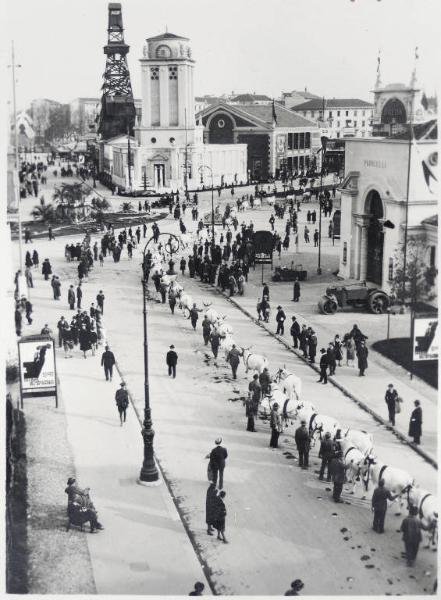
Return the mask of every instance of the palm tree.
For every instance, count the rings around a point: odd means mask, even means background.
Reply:
[[[84,207],[84,201],[86,194],[84,187],[82,183],[61,183],[60,187],[56,187],[52,198],[58,203],[61,210],[61,214],[63,219],[67,216],[72,217],[76,208]]]
[[[56,220],[56,212],[52,203],[47,205],[36,205],[31,212],[32,217],[37,220],[43,223],[54,223]]]
[[[122,212],[127,213],[134,212],[134,209],[131,203],[129,202],[123,202],[120,206]]]

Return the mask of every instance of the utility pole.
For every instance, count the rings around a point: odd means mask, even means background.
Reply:
[[[128,176],[129,190],[132,191],[132,185],[131,164],[131,156],[130,135],[130,124],[128,120],[127,127],[127,143],[128,155],[127,159],[128,171]]]
[[[19,178],[19,162],[18,139],[17,119],[16,96],[16,80],[15,69],[21,67],[21,65],[15,65],[15,58],[14,43],[12,40],[12,64],[10,65],[12,69],[13,108],[14,120],[14,132],[15,154],[15,175],[14,184],[17,206],[19,245],[19,267],[21,271],[23,264],[22,239],[22,229],[21,216],[20,203]]]
[[[322,162],[320,180],[319,206],[319,229],[318,252],[318,260],[317,273],[319,276],[322,272],[321,265],[321,249],[322,227],[322,206],[323,184],[323,177],[324,167],[326,148],[322,142]],[[322,118],[324,123],[325,105],[325,99],[323,96],[322,113]]]
[[[188,110],[184,109],[185,127],[185,169],[184,174],[185,180],[184,178],[185,186],[185,197],[187,201],[188,195],[188,146],[187,125],[187,111]]]

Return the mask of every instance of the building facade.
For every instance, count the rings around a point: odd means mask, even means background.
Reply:
[[[289,109],[293,108],[310,100],[316,100],[321,99],[321,97],[308,91],[306,87],[304,91],[294,90],[290,92],[282,92],[281,99],[280,103]]]

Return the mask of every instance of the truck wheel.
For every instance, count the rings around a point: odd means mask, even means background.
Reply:
[[[374,292],[369,296],[368,301],[369,308],[372,313],[377,314],[381,314],[385,312],[389,305],[389,299],[387,295],[383,292]]]
[[[336,313],[338,307],[336,302],[328,297],[324,296],[319,302],[318,304],[319,310],[320,310],[322,314],[335,314],[335,311]]]

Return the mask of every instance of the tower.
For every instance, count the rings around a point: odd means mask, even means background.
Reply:
[[[126,57],[129,51],[129,47],[124,41],[124,34],[121,3],[108,3],[108,42],[104,49],[106,57],[106,67],[103,75],[104,81],[102,88],[101,110],[98,131],[105,140],[128,132],[132,135],[135,122],[135,109],[129,71]]]

